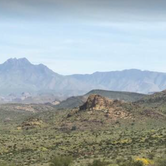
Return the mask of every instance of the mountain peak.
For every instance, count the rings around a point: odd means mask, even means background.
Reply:
[[[23,58],[18,58],[20,59],[15,58],[11,58],[9,59],[4,63],[13,64],[20,64],[20,63],[25,64],[29,64],[31,63],[27,60],[29,59]]]

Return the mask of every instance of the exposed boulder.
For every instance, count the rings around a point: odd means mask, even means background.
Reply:
[[[115,100],[111,100],[107,98],[103,97],[99,95],[93,95],[95,94],[91,95],[90,95],[87,100],[80,108],[80,110],[100,110],[109,109],[109,108],[114,106],[117,105],[121,105],[122,103],[122,101]]]

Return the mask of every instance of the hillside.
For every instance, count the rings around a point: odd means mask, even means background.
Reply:
[[[124,123],[124,120],[125,121],[130,124],[137,121],[137,123],[143,123],[150,120],[159,120],[164,121],[166,118],[166,116],[162,114],[163,113],[158,110],[152,109],[146,109],[148,108],[142,106],[135,103],[130,103],[118,100],[112,100],[99,95],[95,95],[93,94],[88,97],[88,98],[86,102],[78,108],[74,109],[68,114],[66,119],[64,119],[64,124],[62,124],[63,128],[69,129],[73,126],[80,129],[99,129],[106,127],[106,128],[110,126],[110,125],[114,125],[118,122],[119,123]]]
[[[88,93],[83,96],[88,96],[92,94],[95,94],[100,95],[104,97],[108,97],[107,98],[115,100],[115,99],[120,100],[131,102],[133,102],[139,100],[147,95],[138,93],[126,92],[112,91],[100,90],[93,90]]]
[[[60,102],[59,104],[55,106],[55,108],[60,109],[72,109],[80,106],[86,101],[87,97],[81,96],[77,96],[75,97],[70,97],[65,100]]]
[[[156,110],[160,110],[159,111],[164,113],[165,115],[166,113],[166,91],[161,91],[163,92],[159,92],[149,96],[147,96],[143,98],[139,101],[135,102],[140,105],[148,108],[152,108]]]
[[[109,99],[101,96],[92,94],[87,99],[80,107],[71,110],[67,109],[61,109],[57,111],[56,109],[49,105],[39,105],[5,104],[0,106],[0,129],[1,133],[0,138],[0,161],[8,161],[20,165],[41,166],[39,165],[48,166],[50,159],[56,155],[65,156],[71,156],[74,158],[75,166],[86,165],[92,160],[97,159],[105,160],[112,163],[115,166],[118,159],[122,157],[127,160],[132,157],[147,158],[152,155],[156,158],[165,154],[165,145],[166,123],[165,125],[166,116],[156,109],[151,109],[141,105],[142,104]]]
[[[86,94],[82,96],[75,97],[71,97],[61,102],[60,103],[60,104],[55,107],[60,109],[65,108],[63,109],[67,108],[71,108],[69,109],[81,106],[87,99],[90,95],[94,94],[104,96],[102,97],[107,97],[107,98],[115,100],[119,100],[131,102],[137,101],[145,97],[147,95],[137,93],[127,92],[118,92],[114,91],[98,90],[93,90],[91,91]]]

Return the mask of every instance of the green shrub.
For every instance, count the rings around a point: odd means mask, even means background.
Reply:
[[[166,159],[160,159],[159,161],[158,159],[156,166],[166,166]]]
[[[73,161],[71,157],[59,157],[57,156],[51,160],[50,166],[70,166],[71,165]]]
[[[139,161],[129,160],[131,161],[124,161],[118,164],[120,166],[143,166],[144,165],[143,162]]]
[[[9,164],[5,162],[0,162],[0,166],[16,166],[13,164]]]
[[[87,165],[90,166],[107,166],[109,164],[103,161],[97,160],[95,160],[91,163]]]

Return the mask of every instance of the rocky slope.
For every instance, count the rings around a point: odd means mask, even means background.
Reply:
[[[84,104],[90,95],[98,95],[114,100],[118,100],[130,102],[134,102],[140,100],[145,97],[146,97],[146,95],[137,93],[125,92],[110,91],[102,90],[93,90],[91,91],[86,94],[82,96],[71,97],[61,102],[59,103],[61,104],[56,105],[56,108],[61,109],[68,109],[66,108],[70,109],[78,107]]]
[[[80,111],[83,110],[100,110],[109,109],[109,108],[114,106],[116,105],[114,104],[119,105],[123,102],[121,101],[115,100],[111,100],[106,98],[99,95],[98,95],[92,94],[94,95],[90,95],[85,103],[80,107]]]
[[[122,101],[116,100],[111,100],[107,98],[103,97],[99,95],[90,95],[87,100],[83,105],[76,109],[71,110],[63,120],[61,121],[60,126],[61,129],[68,130],[76,129],[84,130],[87,129],[93,129],[93,130],[97,129],[106,128],[113,125],[120,124],[128,123],[129,125],[136,123],[134,122],[143,123],[147,123],[145,122],[149,120],[151,121],[160,119],[162,121],[166,119],[166,116],[159,111],[154,109],[149,109],[140,105],[136,103],[130,103]]]
[[[138,104],[144,107],[145,107],[157,110],[164,113],[165,115],[166,113],[166,90],[164,90],[164,91],[152,94],[153,95],[147,96],[136,102]]]

